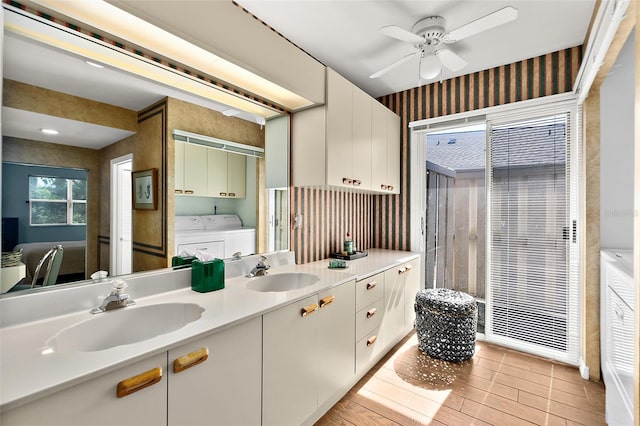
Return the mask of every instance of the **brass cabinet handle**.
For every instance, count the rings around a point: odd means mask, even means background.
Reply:
[[[376,308],[373,308],[368,311],[367,310],[366,316],[367,318],[371,318],[372,317],[376,314],[377,310]]]
[[[377,336],[373,335],[375,336],[370,337],[366,342],[366,346],[368,347],[372,345],[376,342],[377,338]]]
[[[387,185],[381,184],[380,186],[382,190],[386,190],[388,189]]]
[[[412,268],[412,266],[410,265],[405,265],[405,268],[407,272],[411,270]]]
[[[237,195],[234,193],[228,193],[228,196],[233,197]]]
[[[398,274],[400,274],[400,275],[405,273],[407,270],[407,268],[405,267],[401,267],[403,268],[398,269]]]
[[[333,295],[330,295],[320,300],[319,306],[322,308],[332,303],[334,303],[333,302],[335,298]]]
[[[179,373],[203,362],[207,360],[209,355],[208,348],[204,347],[195,351],[180,357],[174,360],[173,367],[173,373]]]
[[[367,283],[366,288],[366,290],[371,290],[376,287],[377,283],[374,281]]]
[[[227,196],[227,193],[225,192],[220,192],[219,195],[222,196]]]
[[[353,182],[353,180],[349,178],[346,178],[346,177],[342,179],[343,184],[352,184]]]
[[[354,179],[352,183],[355,186],[359,186],[361,185],[361,181],[356,179]]]
[[[387,188],[387,190],[392,191],[393,191],[394,187],[390,185],[388,185]]]
[[[175,189],[175,193],[178,194],[182,194],[183,192],[183,190],[179,189]]]
[[[157,367],[150,370],[119,382],[117,386],[117,397],[122,398],[145,388],[159,382],[162,377],[162,368]]]
[[[305,317],[315,312],[319,309],[318,304],[314,303],[314,304],[307,306],[301,309],[301,316],[304,317]]]
[[[194,194],[194,191],[192,190],[185,190],[185,192],[184,190],[185,194]]]

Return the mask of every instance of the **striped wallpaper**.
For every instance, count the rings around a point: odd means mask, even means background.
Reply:
[[[324,259],[340,247],[347,230],[352,232],[358,249],[367,249],[372,247],[403,250],[409,250],[410,239],[409,160],[409,135],[407,131],[409,122],[571,91],[582,59],[582,46],[571,48],[506,65],[422,86],[380,97],[379,101],[401,117],[401,195],[376,195],[345,193],[338,191],[304,188],[293,188],[291,192],[291,212],[303,214],[303,227],[292,231],[291,249],[296,251],[296,263],[304,263]]]

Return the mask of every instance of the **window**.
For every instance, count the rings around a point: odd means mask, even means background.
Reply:
[[[29,205],[30,225],[37,226],[66,225],[86,225],[86,219],[87,179],[69,179],[56,177],[36,176],[29,176]]]

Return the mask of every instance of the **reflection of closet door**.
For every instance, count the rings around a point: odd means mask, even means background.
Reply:
[[[208,187],[208,196],[213,197],[227,197],[227,172],[228,168],[227,163],[227,153],[223,151],[215,149],[208,149],[204,159],[208,159],[207,175]]]
[[[232,153],[227,153],[227,191],[229,197],[238,198],[244,198],[246,195],[246,156]]]
[[[207,196],[207,148],[203,146],[192,144],[185,144],[184,159],[184,190],[186,195],[203,196]]]

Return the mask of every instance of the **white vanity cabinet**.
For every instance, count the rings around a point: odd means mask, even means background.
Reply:
[[[224,425],[259,425],[261,417],[261,371],[262,323],[261,318],[257,317],[233,327],[168,351],[168,426],[217,424]]]
[[[308,297],[263,315],[263,382],[262,387],[263,409],[262,425],[298,425],[304,423],[325,401],[353,379],[354,372],[353,367],[354,354],[353,341],[355,327],[353,318],[354,300],[354,281],[350,281],[325,292]]]
[[[71,387],[22,406],[0,413],[0,423],[4,426],[17,425],[34,426],[38,425],[57,426],[80,425],[130,425],[134,426],[143,425],[155,426],[167,424],[167,385],[166,374],[167,354],[164,352]],[[121,397],[117,396],[118,387],[127,395]]]
[[[404,264],[400,269],[404,268],[403,272],[399,274],[401,279],[404,280],[405,304],[404,310],[405,328],[413,328],[415,320],[415,296],[421,288],[420,283],[420,259],[415,259]]]

